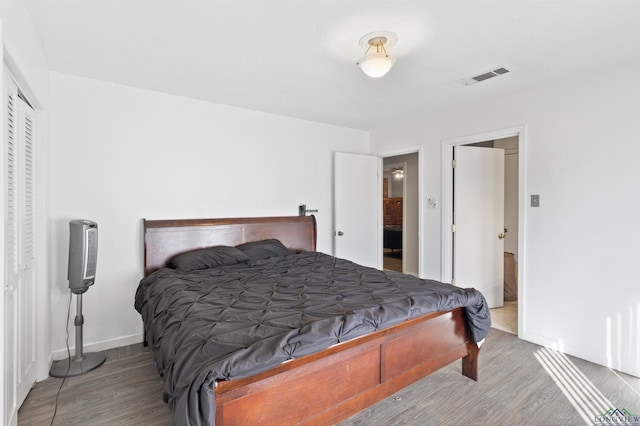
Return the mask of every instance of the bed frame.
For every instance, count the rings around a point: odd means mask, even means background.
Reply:
[[[331,347],[320,352],[287,362],[268,371],[243,379],[217,382],[215,386],[216,425],[301,424],[334,424],[356,413],[458,359],[462,359],[462,374],[477,381],[477,363],[479,348],[472,340],[463,308],[458,308],[450,311],[428,314],[402,323]],[[144,262],[145,275],[165,266],[167,261],[174,255],[199,248],[216,245],[236,245],[246,242],[272,238],[280,239],[287,247],[301,251],[316,251],[316,222],[313,216],[223,219],[144,220],[145,257]]]

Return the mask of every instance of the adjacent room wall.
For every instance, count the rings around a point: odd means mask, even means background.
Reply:
[[[52,267],[53,287],[52,301],[53,347],[56,358],[64,357],[64,325],[68,300],[67,279],[68,221],[75,218],[91,219],[99,224],[99,245],[96,283],[84,296],[84,337],[86,349],[95,350],[141,341],[142,325],[139,314],[133,308],[134,294],[143,271],[142,218],[153,219],[297,215],[299,203],[318,210],[318,250],[332,253],[333,172],[332,155],[334,151],[368,153],[368,133],[359,131],[220,105],[52,72],[51,79],[51,175]]]
[[[390,172],[384,175],[388,178],[388,188],[389,192],[388,197],[403,197],[404,189],[404,179],[398,179],[394,174],[393,176]]]
[[[520,155],[524,156],[525,200],[532,194],[540,194],[540,208],[525,208],[524,250],[519,253],[524,304],[520,314],[524,332],[519,337],[533,342],[558,348],[570,354],[635,375],[640,377],[640,293],[636,265],[640,255],[640,226],[638,228],[640,165],[640,63],[613,70],[554,83],[528,91],[486,101],[481,105],[469,105],[439,114],[416,114],[405,121],[371,133],[372,152],[383,152],[420,143],[423,147],[423,194],[441,199],[441,153],[443,140],[525,125],[525,144],[521,138]],[[441,275],[441,205],[436,209],[424,209],[424,228],[421,240],[425,277],[438,279]],[[497,80],[481,84],[500,84]],[[480,84],[469,89],[479,90]]]

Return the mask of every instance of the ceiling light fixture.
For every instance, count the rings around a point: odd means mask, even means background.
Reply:
[[[398,39],[394,33],[386,31],[378,31],[363,36],[360,40],[360,46],[366,50],[363,56],[358,60],[357,64],[367,76],[374,78],[378,78],[386,75],[395,62],[395,58],[389,54],[388,49],[394,45]]]
[[[401,168],[395,168],[391,171],[391,175],[392,175],[397,179],[403,179],[404,175],[404,170]]]

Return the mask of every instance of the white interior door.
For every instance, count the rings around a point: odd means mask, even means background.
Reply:
[[[454,151],[455,164],[454,173],[454,220],[455,230],[453,234],[453,280],[458,287],[474,287],[483,293],[490,308],[503,306],[504,216],[504,150],[498,149],[463,146],[455,146]]]
[[[5,77],[6,144],[5,148],[6,184],[4,196],[5,200],[5,318],[5,406],[8,425],[14,423],[17,416],[17,411],[24,400],[36,379],[35,312],[35,216],[34,171],[35,167],[34,144],[35,138],[34,111],[28,104],[18,97],[17,88],[11,79]]]
[[[378,157],[366,155],[341,153],[334,153],[334,217],[335,221],[334,242],[334,252],[336,257],[347,259],[362,265],[379,268],[380,254],[379,247],[381,243],[379,239],[379,217],[381,210],[381,198],[378,174],[379,165],[381,161]]]

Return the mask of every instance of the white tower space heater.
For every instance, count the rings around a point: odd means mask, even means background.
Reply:
[[[73,220],[69,222],[70,230],[68,276],[70,291],[76,295],[77,307],[74,321],[75,329],[75,356],[70,358],[54,362],[49,373],[51,377],[64,377],[80,375],[96,368],[105,362],[106,356],[100,353],[83,353],[83,327],[84,319],[82,313],[82,295],[94,284],[97,261],[98,235],[98,224],[89,220]]]

